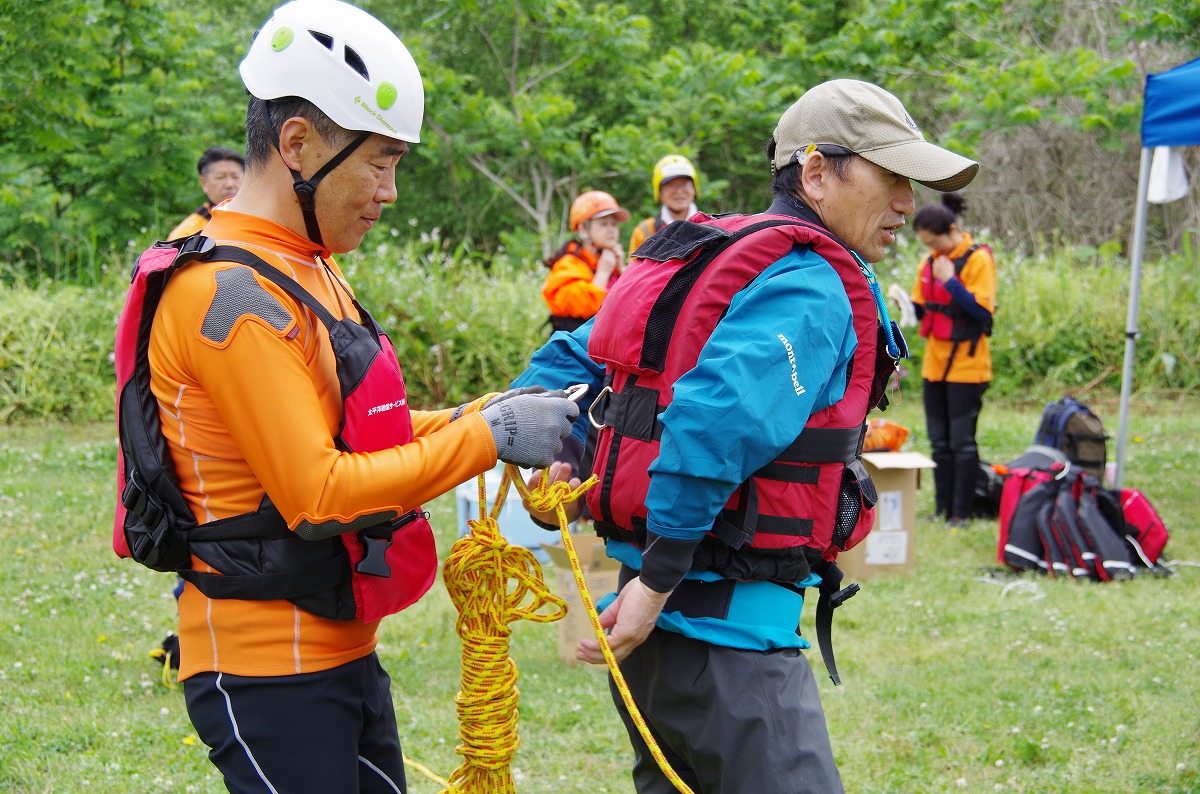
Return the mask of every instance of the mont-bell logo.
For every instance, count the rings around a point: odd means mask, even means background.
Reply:
[[[918,134],[921,134],[921,131],[916,123],[906,111],[904,117],[904,122],[910,129]]]

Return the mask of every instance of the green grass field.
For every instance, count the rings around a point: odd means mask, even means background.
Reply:
[[[1200,792],[1200,616],[1200,569],[1180,565],[1176,576],[1102,585],[1027,578],[1017,587],[995,567],[996,522],[978,521],[960,532],[919,521],[915,573],[872,579],[838,615],[834,635],[844,686],[834,689],[814,654],[835,749],[848,792]],[[225,790],[190,727],[180,690],[167,689],[147,653],[172,626],[171,578],[115,558],[109,548],[115,443],[108,425],[31,425],[0,428],[0,791],[18,794],[52,792],[217,792]],[[599,669],[565,667],[557,661],[555,626],[528,624],[517,627],[512,650],[521,672],[521,747],[513,766],[519,792],[628,792],[629,748]],[[445,777],[457,766],[455,710],[459,648],[452,607],[440,584],[417,606],[384,622],[379,653],[391,675],[402,740],[408,755]],[[1195,501],[1200,444],[1196,415],[1200,399],[1135,402],[1126,483],[1146,491],[1174,533],[1166,552],[1177,561],[1200,561],[1200,510]],[[1042,407],[986,403],[980,431],[981,450],[988,460],[1010,460],[1030,442]],[[915,430],[911,448],[925,452],[919,391],[910,388],[889,417]],[[431,506],[444,551],[456,536],[453,500],[445,496]],[[1090,400],[1115,435],[1116,400]],[[927,475],[918,494],[918,516],[931,510],[931,480]],[[440,787],[412,772],[409,791],[432,794]]]

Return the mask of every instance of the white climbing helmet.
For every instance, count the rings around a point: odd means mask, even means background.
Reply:
[[[238,70],[247,89],[255,97],[266,100],[295,96],[310,101],[344,130],[370,132],[413,143],[419,142],[424,100],[422,80],[414,60],[399,38],[371,14],[340,0],[294,0],[278,8],[256,36]]]

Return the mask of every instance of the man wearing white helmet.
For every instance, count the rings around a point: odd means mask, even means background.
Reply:
[[[521,465],[548,465],[579,411],[561,395],[521,389],[493,398],[481,410],[410,411],[394,352],[348,286],[331,255],[354,250],[396,197],[395,166],[420,135],[424,91],[418,69],[400,39],[368,13],[336,0],[297,0],[279,8],[258,34],[239,70],[249,92],[246,178],[236,198],[218,208],[203,234],[217,245],[195,242],[176,257],[160,299],[146,314],[151,401],[175,481],[196,525],[186,531],[185,589],[180,598],[180,669],[190,717],[231,792],[404,792],[404,767],[387,675],[375,656],[378,620],[414,602],[429,588],[437,570],[436,549],[421,504],[504,461]],[[122,440],[123,459],[140,472],[137,450]],[[145,515],[135,496],[122,500],[136,521]],[[358,362],[346,350],[370,352]],[[357,363],[362,379],[347,376]]]

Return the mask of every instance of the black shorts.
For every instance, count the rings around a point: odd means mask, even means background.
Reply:
[[[332,793],[389,794],[406,793],[404,763],[391,696],[389,678],[374,653],[360,659],[323,672],[271,677],[251,677],[209,672],[196,675],[183,682],[188,713],[200,739],[211,748],[209,758],[222,774],[227,789],[235,794],[328,794]]]
[[[679,776],[696,794],[837,794],[844,790],[833,756],[815,678],[808,661],[800,650],[748,651],[717,646],[657,628],[621,665],[621,670],[658,746]],[[613,697],[636,752],[633,779],[638,794],[675,794],[676,788],[661,771],[631,719],[610,677]]]

